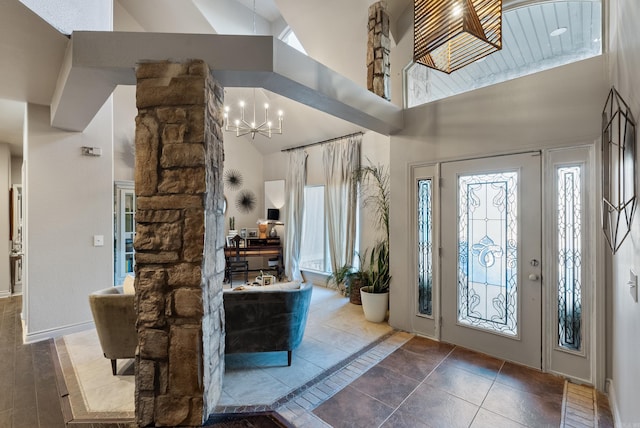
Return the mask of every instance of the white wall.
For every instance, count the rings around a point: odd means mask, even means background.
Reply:
[[[9,230],[9,190],[11,186],[11,155],[8,143],[0,143],[0,189],[2,189],[2,197],[0,197],[0,242],[5,242],[0,247],[0,260],[5,261],[0,264],[0,297],[6,297],[10,295],[9,253],[10,251]]]
[[[574,64],[524,77],[404,111],[405,128],[398,134],[391,137],[390,159],[391,169],[391,258],[390,323],[393,327],[411,331],[412,297],[415,292],[415,282],[410,264],[413,249],[410,245],[410,230],[414,230],[409,220],[413,185],[409,184],[410,165],[448,159],[490,155],[527,149],[594,142],[600,135],[600,116],[608,88],[604,73],[603,57],[597,57]]]
[[[254,34],[253,25],[255,18],[255,34],[270,35],[271,31],[270,23],[261,16],[257,14],[254,16],[253,10],[246,7],[239,2],[231,0],[218,0],[214,2],[207,0],[194,0],[193,3],[199,9],[217,34]]]
[[[114,16],[113,14],[113,27],[114,31],[121,31],[138,32],[145,31],[142,27],[121,4],[119,0],[118,0],[113,3]]]
[[[296,0],[276,0],[285,20],[291,24],[293,30],[309,56],[362,86],[366,88],[367,71],[366,55],[368,12],[369,0],[326,0],[322,2],[300,2]],[[320,27],[316,25],[300,25],[308,22],[308,17],[313,17],[314,22],[323,23]],[[322,33],[327,30],[326,34]]]
[[[637,211],[633,220],[631,233],[613,258],[612,281],[609,285],[612,289],[612,321],[613,339],[611,367],[612,371],[613,387],[610,391],[618,424],[627,426],[640,424],[640,407],[637,400],[640,395],[640,304],[632,300],[627,283],[629,276],[629,269],[633,269],[636,273],[640,273],[640,221]],[[630,107],[637,125],[640,118],[640,88],[637,83],[640,72],[640,38],[636,27],[640,19],[640,11],[636,0],[611,0],[610,5],[610,42],[609,75],[610,83],[615,86]],[[636,127],[636,139],[639,131]]]
[[[23,157],[15,157],[11,156],[11,184],[22,184],[22,167]]]
[[[120,85],[115,90],[113,94],[113,134],[114,138],[113,147],[113,168],[114,180],[119,181],[134,181],[135,154],[135,117],[137,116],[136,99],[136,87],[132,85],[128,86]]]
[[[238,231],[242,228],[258,228],[257,220],[264,217],[264,190],[263,157],[249,140],[243,138],[239,138],[231,133],[224,133],[224,171],[231,169],[237,170],[242,177],[242,185],[237,189],[231,189],[225,183],[224,194],[227,199],[227,209],[225,217],[225,230],[229,230],[229,220],[231,216],[235,217],[235,227]],[[252,191],[256,198],[255,209],[248,213],[241,212],[236,206],[237,196],[244,190]]]
[[[83,133],[76,133],[61,131],[50,126],[50,112],[48,107],[31,104],[27,106],[27,131],[24,157],[26,164],[26,256],[27,272],[25,296],[25,335],[27,341],[34,341],[87,328],[92,321],[87,295],[96,290],[110,286],[113,282],[113,249],[111,243],[113,215],[112,186],[112,102],[110,98]],[[101,147],[102,157],[81,156],[81,146]],[[105,246],[93,247],[93,235],[104,235]]]
[[[283,152],[278,152],[270,154],[263,156],[263,167],[264,179],[265,181],[278,180],[286,179],[286,170],[288,159],[287,153]]]

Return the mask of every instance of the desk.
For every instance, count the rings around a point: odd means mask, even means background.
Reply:
[[[281,245],[250,245],[246,247],[238,249],[240,258],[261,257],[277,257],[278,261],[278,266],[269,266],[256,269],[248,269],[251,271],[276,271],[276,277],[280,280],[284,272],[283,255],[283,251]],[[228,263],[229,259],[236,256],[236,249],[232,247],[225,247],[225,263]],[[226,269],[225,270],[225,281],[230,281],[230,279]],[[248,240],[249,242],[254,240]]]

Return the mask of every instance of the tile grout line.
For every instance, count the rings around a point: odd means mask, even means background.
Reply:
[[[496,373],[495,377],[492,379],[491,384],[485,396],[481,402],[478,406],[478,409],[471,422],[470,426],[472,426],[481,409],[483,409],[483,406],[489,394],[489,393],[495,384],[496,384],[498,376],[502,370],[506,362],[505,360],[502,360],[502,363]]]
[[[597,393],[594,388],[593,394],[594,404],[594,426],[595,428],[599,428],[600,414],[599,406],[598,401],[598,393]]]
[[[35,394],[36,415],[36,419],[38,423],[38,427],[42,427],[41,415],[40,406],[40,401],[42,397],[40,397],[39,390],[37,383],[38,377],[36,376],[36,372],[35,368],[36,364],[36,356],[35,347],[31,346],[30,348],[30,352],[32,360],[32,365],[33,365],[32,369],[34,374],[34,384],[33,382]],[[48,339],[47,342],[51,340],[52,339]]]
[[[569,381],[565,380],[563,390],[563,395],[561,411],[561,417],[560,426],[561,428],[565,427],[565,417],[567,401],[567,394],[568,382]]]
[[[427,374],[423,380],[419,382],[419,383],[402,401],[392,412],[379,426],[379,427],[383,425],[406,401],[419,387],[423,385],[426,380],[451,354],[455,350],[456,346],[454,346],[440,362]],[[406,352],[411,352],[410,350]]]

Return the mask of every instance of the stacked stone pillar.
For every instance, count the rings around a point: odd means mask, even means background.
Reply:
[[[367,86],[370,91],[388,100],[391,100],[390,89],[390,48],[389,25],[389,16],[387,10],[387,4],[386,0],[381,0],[371,5],[368,10],[368,32],[367,55]]]
[[[137,67],[137,93],[135,190],[137,199],[135,248],[136,268],[136,299],[138,342],[136,361],[136,418],[139,426],[200,426],[211,412],[220,397],[224,367],[224,316],[222,304],[222,285],[224,266],[224,233],[222,172],[223,152],[221,129],[222,124],[223,90],[210,75],[207,64],[198,60],[181,63],[161,62],[140,63]]]

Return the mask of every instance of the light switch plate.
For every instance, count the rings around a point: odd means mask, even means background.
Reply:
[[[627,284],[630,288],[630,293],[632,297],[637,304],[638,300],[638,278],[634,271],[630,269],[630,275],[629,280]]]
[[[93,238],[93,243],[94,247],[97,247],[104,246],[104,236],[102,235],[94,235]]]

